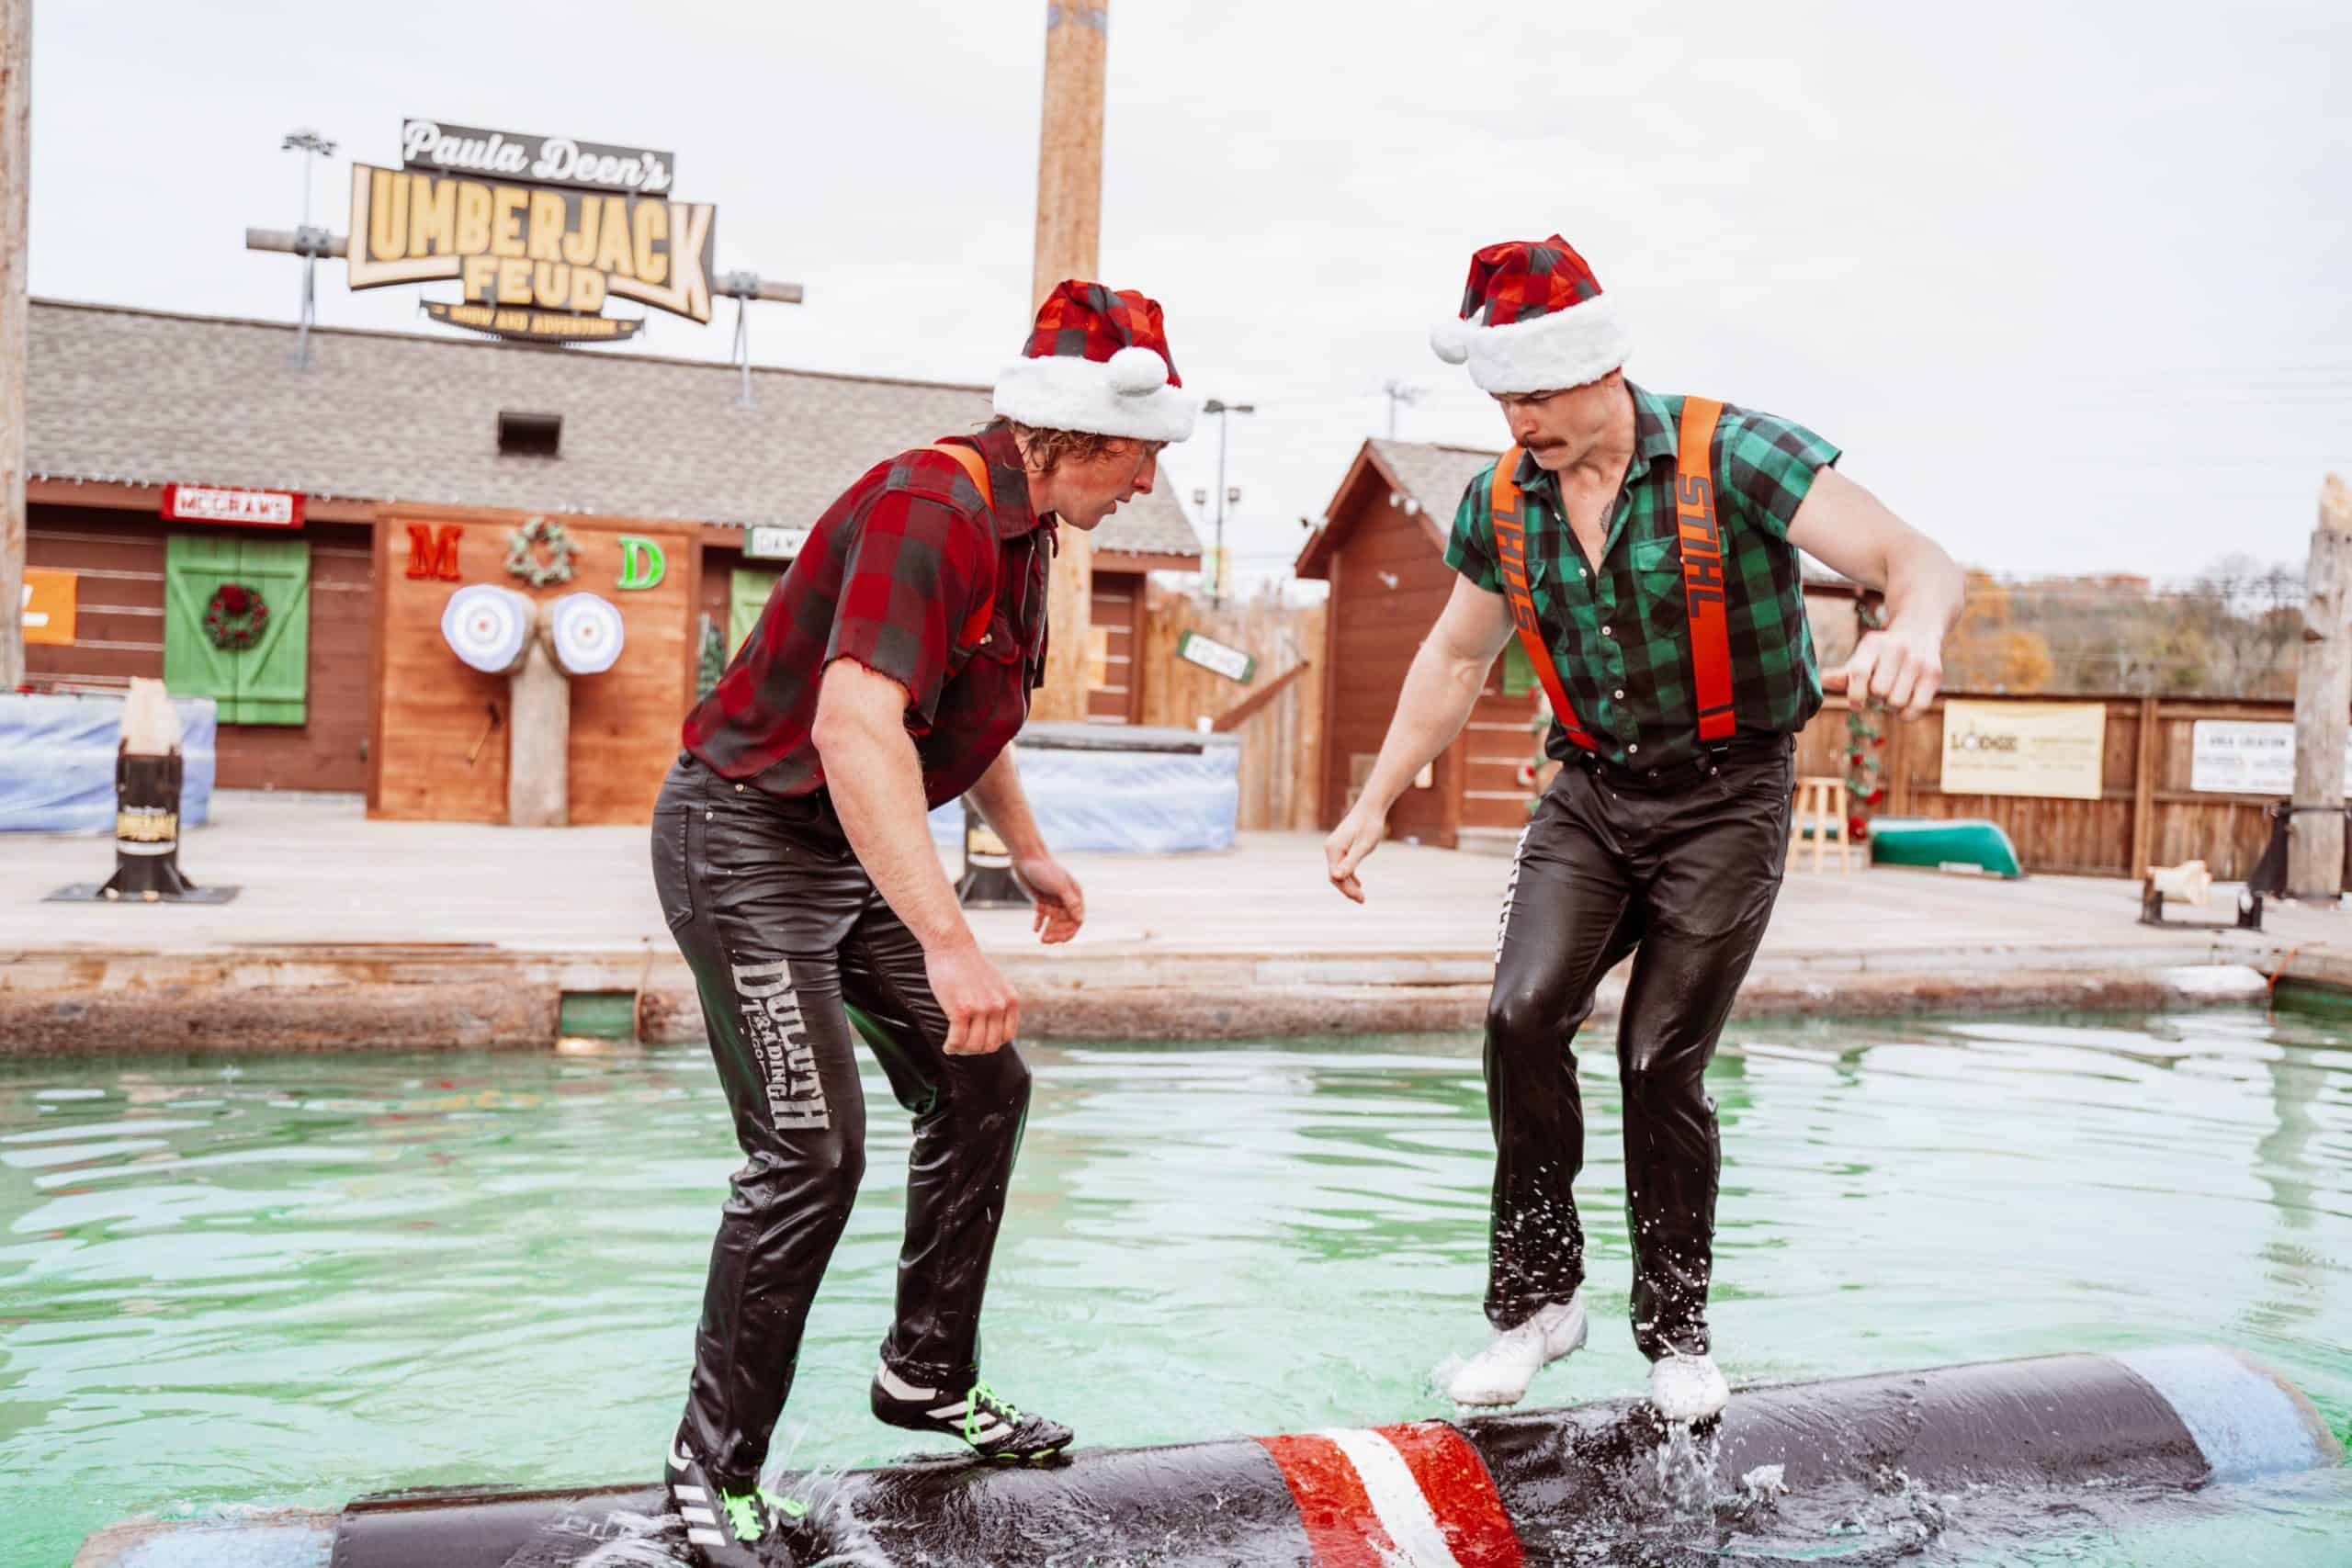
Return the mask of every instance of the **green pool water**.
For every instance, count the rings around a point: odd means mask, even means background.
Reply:
[[[650,1480],[681,1398],[708,1239],[734,1148],[707,1056],[687,1048],[607,1058],[460,1055],[140,1057],[0,1064],[0,1563],[60,1564],[100,1524],[263,1504],[334,1506],[358,1492],[417,1484]],[[2214,1340],[2256,1353],[2301,1384],[2340,1434],[2352,1433],[2352,1023],[2230,1011],[2154,1019],[1746,1025],[1727,1043],[1710,1077],[1725,1124],[1717,1351],[1736,1381],[1829,1375],[2053,1351]],[[1446,1411],[1426,1383],[1432,1364],[1479,1343],[1489,1145],[1474,1039],[1267,1045],[1031,1047],[1037,1093],[989,1303],[986,1366],[996,1385],[1109,1445],[1383,1422]],[[897,1457],[922,1441],[873,1425],[863,1400],[890,1300],[906,1134],[877,1076],[868,1183],[820,1301],[781,1443],[797,1465],[851,1465]],[[2352,1471],[2235,1488],[2223,1507],[2119,1527],[2056,1518],[2046,1538],[1931,1540],[1930,1560],[1977,1563],[2335,1563],[2352,1560]],[[1615,1089],[1606,1043],[1585,1042],[1593,1153],[1584,1183],[1598,1310],[1590,1348],[1538,1382],[1544,1404],[1637,1393],[1645,1372],[1623,1320],[1627,1269]],[[1900,1547],[1894,1509],[1822,1548]]]

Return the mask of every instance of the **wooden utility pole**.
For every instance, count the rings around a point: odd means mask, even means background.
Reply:
[[[2337,476],[2329,475],[2323,487],[2318,525],[2311,538],[2302,648],[2296,690],[2294,806],[2299,807],[2290,824],[2288,888],[2290,897],[2335,906],[2343,886],[2345,824],[2339,808],[2344,805],[2347,713],[2352,711],[2352,493]]]
[[[1033,273],[1033,310],[1065,278],[1098,280],[1108,0],[1057,0],[1048,4]],[[1035,696],[1032,716],[1053,721],[1085,718],[1091,641],[1091,541],[1082,531],[1067,527],[1059,529],[1059,552],[1049,590],[1050,643],[1045,686]]]
[[[23,638],[24,571],[27,549],[26,487],[28,310],[26,279],[32,0],[0,0],[0,693],[12,692],[24,682],[26,671]]]

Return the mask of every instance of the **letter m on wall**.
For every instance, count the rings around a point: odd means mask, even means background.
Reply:
[[[406,525],[409,538],[409,558],[405,574],[409,579],[457,581],[460,576],[457,548],[463,531],[459,525],[448,524],[438,525],[412,523]]]

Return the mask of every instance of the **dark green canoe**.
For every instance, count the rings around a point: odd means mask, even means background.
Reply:
[[[1872,863],[1887,865],[1971,868],[2007,879],[2023,876],[2022,868],[2011,840],[1997,824],[1985,819],[1880,818],[1871,822],[1869,841]]]

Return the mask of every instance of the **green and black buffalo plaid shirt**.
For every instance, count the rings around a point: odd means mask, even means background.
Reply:
[[[1516,476],[1525,501],[1529,583],[1538,617],[1577,716],[1611,761],[1641,772],[1691,761],[1700,751],[1674,502],[1681,396],[1657,396],[1628,382],[1635,411],[1636,444],[1610,525],[1597,580],[1563,515],[1556,479],[1525,456]],[[1726,404],[1718,426],[1713,463],[1723,541],[1735,711],[1739,737],[1795,733],[1820,708],[1823,693],[1804,606],[1799,554],[1786,532],[1819,470],[1838,460],[1839,449],[1796,423]],[[1459,506],[1446,553],[1447,564],[1484,590],[1504,592],[1493,543],[1490,465],[1472,481]],[[1565,761],[1573,749],[1555,722],[1545,743],[1548,755]]]

